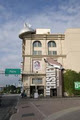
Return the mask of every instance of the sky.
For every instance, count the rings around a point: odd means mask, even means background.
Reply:
[[[0,0],[0,70],[4,70],[7,68],[20,68],[21,66],[22,58],[21,53],[22,55],[22,48],[21,46],[22,40],[18,38],[19,33],[23,27],[25,22],[31,24],[33,29],[40,28],[49,28],[51,29],[51,33],[65,33],[66,29],[71,28],[80,28],[80,1],[78,0]],[[4,75],[0,75],[0,85],[13,84],[15,80],[15,84],[18,83],[19,77],[11,76],[7,77]]]

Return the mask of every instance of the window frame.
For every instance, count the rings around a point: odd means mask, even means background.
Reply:
[[[32,84],[42,84],[42,78],[32,78]],[[36,82],[33,82],[34,81]]]
[[[57,47],[56,44],[56,42],[54,41],[49,41],[48,44],[48,48],[51,47]]]
[[[42,45],[40,41],[34,41],[33,44],[33,48],[36,47],[42,47]]]

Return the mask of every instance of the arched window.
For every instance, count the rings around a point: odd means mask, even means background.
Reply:
[[[57,50],[56,52],[57,48],[56,50],[56,45],[55,41],[49,41],[48,44],[48,55],[57,55]]]
[[[42,45],[40,41],[36,41],[33,43],[33,47],[42,47]]]
[[[33,44],[33,55],[42,55],[42,45],[40,41],[34,41]]]
[[[56,45],[55,41],[49,41],[48,43],[48,47],[56,47]]]

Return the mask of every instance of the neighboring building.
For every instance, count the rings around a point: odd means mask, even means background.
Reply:
[[[19,36],[22,40],[22,54],[23,60],[22,77],[23,85],[26,92],[29,97],[33,95],[36,89],[36,91],[38,90],[39,95],[41,95],[48,96],[46,95],[53,96],[62,96],[62,89],[63,85],[61,76],[62,77],[61,72],[62,74],[62,68],[75,70],[75,71],[79,72],[80,70],[80,63],[79,65],[80,57],[79,55],[80,51],[80,46],[79,48],[80,40],[80,29],[69,29],[64,33],[66,34],[52,34],[50,33],[50,29],[38,29],[34,30],[25,24],[24,29],[20,32]]]

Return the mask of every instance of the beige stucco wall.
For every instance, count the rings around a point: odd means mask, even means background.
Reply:
[[[49,34],[50,33],[50,29],[42,29],[38,28],[40,29],[36,29],[36,34]]]
[[[25,52],[24,56],[25,55],[24,59],[23,63],[24,61],[24,70],[22,71],[25,71],[27,73],[33,72],[33,60],[41,60],[41,70],[38,71],[38,73],[42,73],[45,74],[46,72],[46,63],[44,62],[44,58],[46,58],[45,55],[48,55],[48,44],[49,41],[54,41],[56,43],[56,47],[50,48],[49,49],[50,50],[52,50],[57,51],[57,55],[60,55],[65,54],[64,49],[64,40],[58,39],[60,40],[56,39],[58,40],[46,40],[46,38],[45,38],[42,40],[37,40],[40,41],[42,45],[43,46],[39,48],[35,47],[34,50],[41,50],[42,52],[42,54],[43,56],[34,57],[33,52],[33,44],[36,40],[34,38],[33,40],[29,38],[30,39],[26,38],[24,39],[25,41],[25,48],[24,52],[25,50],[24,54]],[[63,58],[61,57],[59,57],[51,56],[55,58],[53,59],[56,60],[63,65]],[[38,31],[39,33],[39,30]]]
[[[66,69],[70,69],[74,70],[78,72],[80,71],[80,63],[79,65],[80,59],[80,29],[76,29],[78,28],[74,29],[70,29],[66,30],[65,35],[65,51],[66,55],[65,66]]]
[[[66,55],[66,58],[60,57],[54,58],[56,59],[62,64],[65,69],[72,69],[79,72],[80,71],[80,67],[79,63],[80,59],[79,53],[80,55],[80,29],[78,28],[74,28],[76,29],[67,29],[65,33],[65,38],[64,40],[58,39],[59,40],[54,40],[57,46],[58,47],[50,48],[49,49],[52,50],[57,51],[57,55]],[[27,55],[33,55],[33,42],[37,40],[33,40],[26,38],[25,39],[25,47],[24,54]],[[42,50],[42,55],[48,55],[48,48],[48,42],[52,40],[46,40],[46,38],[42,39],[44,40],[38,40],[41,42],[42,46],[41,48],[35,48],[35,50]],[[32,71],[32,61],[31,57],[27,56],[29,57],[25,57],[24,62],[24,71]],[[47,32],[50,32],[50,29],[37,29],[36,31],[38,35],[40,33],[41,34],[45,32],[46,32],[47,35]],[[42,71],[43,73],[45,69],[44,60],[45,57],[42,58],[41,56],[42,62]],[[37,60],[37,57],[36,58]]]

